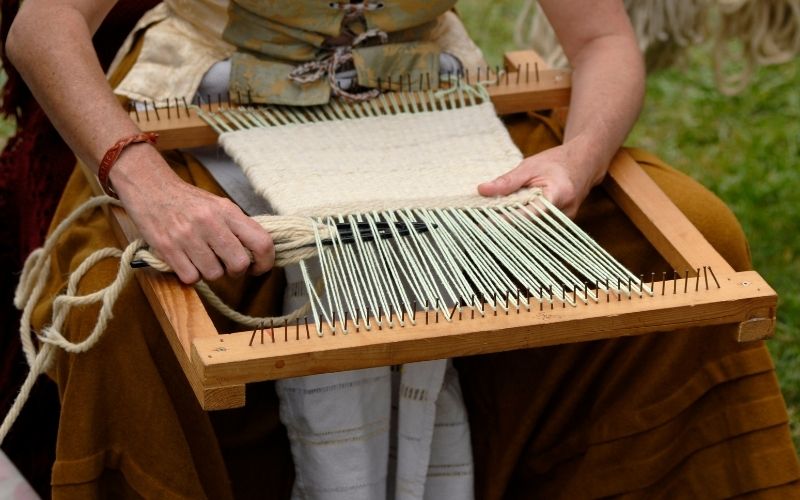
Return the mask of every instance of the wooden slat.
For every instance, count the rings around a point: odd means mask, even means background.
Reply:
[[[261,344],[259,334],[251,347],[252,332],[243,332],[212,338],[205,337],[193,340],[193,362],[198,366],[206,383],[241,383],[419,361],[626,336],[698,326],[746,322],[757,318],[773,320],[777,299],[774,291],[757,273],[750,271],[719,276],[720,289],[709,276],[709,289],[705,289],[705,280],[689,278],[689,292],[684,293],[683,280],[665,282],[663,297],[660,284],[655,285],[656,296],[620,300],[612,294],[608,303],[603,295],[599,303],[563,307],[559,301],[552,310],[548,304],[541,311],[536,301],[531,311],[491,314],[472,318],[469,312],[449,323],[442,318],[435,322],[433,313],[429,313],[427,326],[424,313],[417,313],[417,326],[376,329],[368,332],[362,327],[357,334],[351,322],[347,336],[339,330],[332,336],[326,325],[324,336],[318,337],[312,324],[308,339],[304,325],[275,328],[273,344],[269,330],[265,334],[265,343]]]
[[[160,118],[156,119],[151,110],[148,118],[142,111],[137,114],[131,113],[131,117],[144,132],[156,132],[160,135],[156,145],[158,149],[165,151],[183,148],[192,148],[216,144],[218,135],[211,127],[198,116],[195,108],[180,108],[180,116],[173,108],[168,118],[162,108]],[[215,103],[214,110],[219,107]]]
[[[567,70],[543,70],[538,72],[538,82],[532,69],[530,74],[511,73],[496,78],[490,83],[486,83],[486,87],[498,114],[503,115],[564,106],[568,104],[570,96],[571,76]],[[168,115],[165,108],[160,110],[158,120],[152,110],[146,115],[142,110],[136,113],[131,112],[131,117],[143,131],[159,133],[157,147],[162,150],[196,147],[217,144],[217,133],[199,117],[195,108],[180,108],[180,116],[174,107]],[[219,104],[203,105],[204,109],[214,112],[220,108]]]
[[[190,358],[191,346],[194,339],[205,337],[216,338],[218,333],[195,290],[191,287],[184,285],[174,276],[146,270],[140,270],[135,273],[136,278],[159,322],[201,406],[206,409],[219,409],[240,407],[245,405],[245,394],[244,385],[231,385],[225,384],[221,386],[206,385],[201,381],[196,367],[192,365]],[[112,228],[118,241],[124,246],[139,238],[139,232],[122,209],[111,207],[107,212]],[[103,194],[95,176],[81,162],[81,166],[96,196]]]
[[[521,50],[517,51],[509,51],[504,54],[504,66],[506,70],[510,72],[523,71],[535,72],[536,67],[541,70],[550,69],[549,66],[539,54],[532,50]]]
[[[505,76],[501,77],[500,85],[491,85],[487,87],[488,91],[498,115],[502,115],[563,107],[569,104],[571,93],[571,72],[564,70],[540,70],[537,75],[532,70],[529,74],[510,72]]]
[[[182,284],[174,275],[161,273],[150,270],[144,270],[134,273],[158,320],[203,409],[220,409],[240,407],[245,405],[245,389],[243,384],[206,384],[201,381],[197,368],[191,364],[191,346],[194,340],[202,338],[218,338],[218,333],[196,291],[190,286]],[[122,233],[119,237],[132,241],[138,238],[138,232],[124,211],[115,207],[111,211],[112,228]]]
[[[532,72],[535,75],[537,71],[548,70],[552,69],[539,54],[532,50],[508,51],[504,56],[504,65],[507,71],[516,71],[518,67],[522,71]],[[551,112],[551,117],[559,123],[562,127],[566,126],[569,110],[568,103],[564,103],[559,106],[554,106],[550,108]]]
[[[710,266],[718,273],[729,274],[734,271],[696,228],[625,150],[620,150],[614,158],[603,186],[614,200],[649,241],[673,268],[680,271],[686,269],[695,270],[704,266]]]

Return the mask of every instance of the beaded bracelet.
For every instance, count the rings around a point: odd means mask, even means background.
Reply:
[[[151,132],[144,132],[120,139],[110,148],[106,152],[98,168],[97,176],[101,187],[106,194],[118,199],[118,195],[114,190],[110,182],[109,173],[124,149],[131,144],[146,142],[151,144],[155,144],[159,135]]]

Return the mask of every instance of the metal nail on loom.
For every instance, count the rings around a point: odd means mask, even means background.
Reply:
[[[440,73],[438,77],[432,77],[431,72],[408,72],[376,78],[376,87],[381,91],[395,88],[401,91],[424,90],[434,90],[453,85],[480,83],[488,87],[510,86],[512,76],[515,84],[520,85],[523,74],[526,84],[533,82],[537,83],[541,81],[539,64],[526,63],[524,68],[520,63],[506,71],[498,66],[486,66],[474,68],[471,76],[469,68]],[[180,119],[182,111],[188,118],[191,106],[185,97],[175,98],[165,99],[163,103],[143,100],[139,101],[131,99],[128,104],[128,111],[135,116],[137,122],[151,122],[151,110],[154,114],[153,121],[159,121],[163,118],[158,112],[159,108],[167,111],[167,120],[172,118],[170,112],[174,110]],[[244,93],[239,89],[225,93],[195,95],[191,100],[191,104],[198,107],[206,107],[210,112],[214,104],[220,107],[247,106],[255,105],[251,90],[247,89]]]
[[[394,237],[389,222],[382,221],[374,223],[377,231],[375,233],[367,222],[360,222],[355,224],[358,230],[360,240],[364,242],[374,241],[377,237],[381,239],[390,239]],[[355,243],[356,241],[351,224],[347,223],[336,223],[335,227],[340,240],[344,244]],[[412,221],[411,226],[416,234],[424,233],[437,226],[434,224],[429,225],[424,222],[416,221]],[[398,221],[393,223],[399,237],[411,234],[409,227],[405,222]],[[133,268],[140,268],[149,267],[148,263],[141,259],[131,261],[130,266]],[[331,238],[326,238],[321,241],[322,245],[327,246],[332,246],[335,241]],[[311,244],[304,247],[312,247],[316,244]]]
[[[201,405],[208,410],[244,406],[246,383],[328,372],[484,353],[668,331],[696,323],[738,325],[738,341],[762,340],[774,331],[777,297],[767,283],[753,271],[736,272],[705,240],[678,209],[668,201],[630,156],[621,150],[613,160],[603,187],[669,265],[671,275],[661,295],[663,273],[625,277],[623,281],[590,273],[579,283],[556,281],[524,288],[512,280],[504,287],[495,287],[498,295],[465,289],[466,299],[455,313],[440,306],[436,323],[436,311],[417,311],[417,306],[425,302],[431,308],[435,301],[411,299],[409,308],[357,307],[350,316],[336,308],[336,319],[324,323],[321,337],[310,320],[257,322],[242,331],[222,332],[214,326],[197,293],[180,286],[175,278],[140,272],[137,276],[151,303]],[[547,69],[532,53],[524,52],[506,54],[506,73],[494,79],[493,68],[470,68],[463,73],[464,83],[480,81],[499,116],[539,109],[558,109],[569,104],[570,72]],[[159,109],[160,120],[149,101],[130,112],[143,130],[160,132],[159,150],[218,144],[219,135],[200,115],[202,111],[223,114],[233,107],[260,108],[259,94],[243,89],[223,98],[206,96],[167,101],[172,110]],[[424,75],[409,84],[408,77],[392,76],[391,90],[417,91],[439,86],[435,75]],[[416,236],[412,231],[411,236],[397,240],[374,240],[389,251]],[[655,296],[626,297],[634,287],[652,289]],[[138,237],[123,218],[124,244]],[[406,328],[387,333],[398,317],[402,317]],[[438,228],[418,239],[440,236]],[[475,255],[493,266],[485,251]],[[575,294],[589,297],[589,302],[575,301]],[[394,97],[416,103],[407,96],[397,92]],[[364,111],[360,105],[346,108],[354,113]],[[337,238],[328,249],[342,249]],[[122,211],[112,211],[112,218],[124,217]],[[272,126],[286,125],[278,116]],[[568,307],[557,307],[564,297]],[[388,87],[388,79],[383,79],[381,87]],[[297,112],[315,113],[314,108]]]

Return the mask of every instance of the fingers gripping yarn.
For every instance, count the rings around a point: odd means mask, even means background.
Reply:
[[[274,267],[284,267],[315,256],[317,252],[313,228],[315,223],[309,217],[279,216],[269,216],[264,215],[252,217],[271,235],[275,251]],[[150,267],[163,272],[172,272],[171,268],[157,256],[144,247],[137,251],[135,259],[145,261]],[[316,224],[319,231],[323,238],[330,237],[330,230],[326,225]]]
[[[91,211],[103,206],[120,206],[119,200],[106,196],[91,198],[65,218],[49,236],[42,247],[31,253],[25,262],[15,294],[14,305],[22,311],[19,331],[24,354],[30,370],[13,405],[0,426],[0,444],[4,440],[26,401],[37,378],[50,367],[56,347],[71,353],[80,353],[91,349],[101,338],[113,316],[114,306],[133,275],[132,260],[143,260],[156,270],[163,272],[173,271],[168,265],[148,250],[143,240],[132,241],[125,249],[107,248],[97,250],[87,257],[70,276],[65,292],[54,299],[51,323],[42,329],[38,337],[41,346],[38,350],[31,334],[30,324],[33,311],[39,301],[50,274],[51,256],[58,241],[70,225]],[[285,266],[316,255],[314,220],[306,217],[259,216],[255,218],[272,236],[276,252],[275,266]],[[247,326],[272,325],[294,321],[307,314],[308,306],[282,317],[255,317],[241,314],[226,304],[202,281],[194,286],[207,303],[232,320]],[[64,336],[63,329],[71,309],[98,303],[102,304],[93,331],[85,339],[73,342]],[[77,294],[83,277],[100,262],[107,259],[119,259],[119,266],[114,280],[104,288],[82,295]],[[330,236],[330,229],[319,224],[316,231],[324,238]]]

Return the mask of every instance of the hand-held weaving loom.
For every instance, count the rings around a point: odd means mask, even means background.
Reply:
[[[160,147],[198,146],[216,137],[277,209],[290,216],[263,221],[273,229],[279,263],[299,263],[304,276],[308,308],[280,318],[254,318],[227,311],[249,329],[221,335],[212,323],[196,290],[179,283],[173,275],[147,271],[135,272],[202,406],[208,410],[243,406],[245,383],[320,373],[672,330],[692,326],[738,323],[740,341],[767,338],[773,331],[777,296],[756,272],[735,273],[624,150],[615,157],[603,186],[676,272],[635,277],[534,190],[497,200],[473,195],[476,184],[514,167],[521,159],[495,115],[567,105],[569,84],[567,73],[521,69],[539,63],[527,52],[507,55],[507,72],[484,90],[458,84],[446,92],[405,91],[358,104],[337,103],[298,111],[277,106],[258,108],[208,104],[205,109],[175,106],[152,108],[139,123],[143,130],[161,133]],[[110,207],[114,227],[123,242],[135,241],[137,232],[120,207]],[[347,174],[357,201],[347,201],[329,184]],[[264,141],[284,157],[262,165]],[[158,267],[158,263],[136,248],[122,255],[125,263],[142,256]],[[305,259],[319,256],[319,278]],[[418,165],[420,156],[446,165]],[[314,137],[313,151],[298,137]],[[379,196],[372,191],[383,182]]]
[[[736,273],[625,152],[618,153],[603,186],[677,272],[639,277],[603,259],[608,259],[540,198],[522,211],[513,208],[521,199],[499,202],[484,199],[484,205],[456,215],[453,203],[393,214],[397,222],[426,224],[431,234],[395,236],[357,254],[341,244],[328,245],[322,262],[330,264],[324,298],[310,287],[311,307],[317,309],[317,319],[310,322],[296,318],[257,323],[243,332],[219,335],[209,320],[198,297],[188,288],[169,283],[166,276],[150,273],[138,274],[203,406],[207,408],[222,408],[244,404],[244,384],[252,381],[637,334],[711,324],[740,323],[740,341],[769,337],[773,329],[776,301],[774,292],[755,272]],[[223,103],[212,105],[209,98],[200,113],[187,110],[149,121],[140,110],[140,125],[161,134],[161,147],[196,146],[215,140],[219,132],[263,127],[266,120],[272,128],[314,120],[338,120],[343,127],[353,127],[360,118],[412,108],[402,119],[419,119],[413,111],[453,109],[479,104],[479,97],[469,93],[450,93],[440,100],[428,92],[410,91],[354,106],[332,104],[332,118],[273,106],[257,116],[243,117]],[[569,74],[540,69],[541,62],[530,51],[506,55],[506,72],[485,87],[498,115],[568,105]],[[448,282],[452,290],[425,290],[425,285],[402,275],[416,259],[430,259],[428,284]],[[392,219],[375,205],[374,212],[351,217],[347,224],[378,224]],[[380,286],[386,278],[412,285],[408,303],[390,294],[399,290]],[[361,287],[365,296],[372,288],[376,297],[347,296],[345,289],[358,288],[358,278],[373,284]],[[321,231],[333,226],[339,212],[332,210],[319,220]],[[575,252],[595,267],[590,269],[562,259]],[[542,243],[540,256],[532,258],[522,241]],[[460,249],[452,255],[455,264],[436,259],[443,248]],[[348,261],[353,269],[364,264],[364,276],[348,277]],[[337,196],[312,202],[318,206],[335,206]],[[363,257],[374,251],[374,270]],[[463,276],[449,275],[448,269],[462,269]],[[311,205],[305,213],[321,214]],[[452,187],[454,175],[443,181]]]

